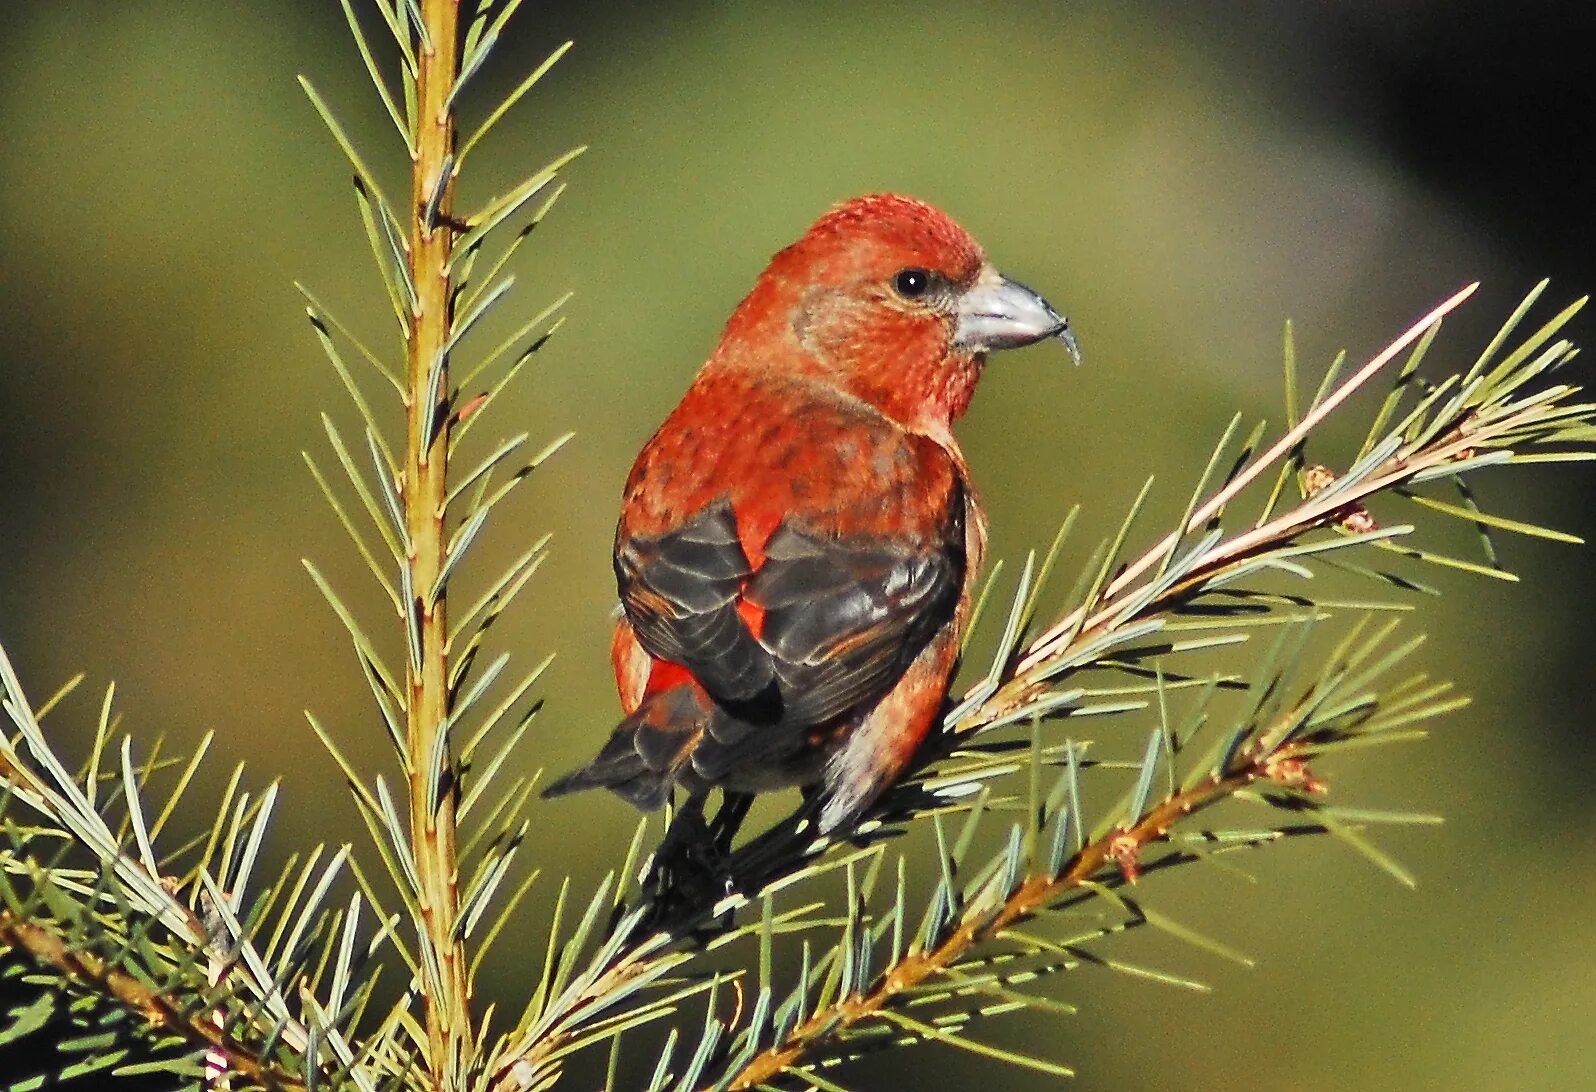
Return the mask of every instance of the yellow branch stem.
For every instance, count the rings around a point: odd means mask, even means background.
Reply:
[[[427,41],[418,50],[416,73],[417,126],[409,203],[409,269],[416,301],[408,332],[408,422],[402,486],[410,549],[407,563],[414,602],[406,605],[419,616],[419,666],[412,660],[409,671],[407,741],[411,836],[415,854],[423,931],[420,943],[435,956],[436,965],[423,971],[429,1072],[435,1089],[460,1088],[464,1060],[473,1055],[468,962],[459,927],[457,784],[450,776],[436,793],[426,774],[449,714],[446,597],[435,589],[448,550],[444,521],[449,425],[434,423],[440,409],[428,399],[429,390],[447,399],[447,362],[443,357],[453,324],[451,280],[453,183],[443,176],[455,148],[456,132],[449,100],[458,76],[458,0],[423,0]],[[444,191],[429,224],[427,212],[441,183]],[[433,368],[445,369],[440,382],[434,382]]]

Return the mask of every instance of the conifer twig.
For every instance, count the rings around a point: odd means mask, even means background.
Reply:
[[[851,994],[815,1011],[784,1039],[754,1057],[722,1087],[738,1092],[762,1087],[825,1045],[828,1039],[858,1023],[885,1014],[896,999],[947,970],[979,944],[996,939],[1070,893],[1086,887],[1106,869],[1118,869],[1126,879],[1136,875],[1136,862],[1147,846],[1166,838],[1176,824],[1230,797],[1261,779],[1282,782],[1300,777],[1302,745],[1289,744],[1273,750],[1239,755],[1228,771],[1168,797],[1127,826],[1116,827],[1077,850],[1060,874],[1029,874],[1001,903],[988,909],[977,904],[942,941],[929,948],[911,950],[863,992]]]
[[[1479,287],[1477,282],[1463,288],[1428,312],[1311,410],[1268,449],[1187,517],[1186,526],[1196,527],[1224,510],[1224,506],[1279,460],[1301,444],[1330,413],[1470,297]],[[1090,629],[1112,611],[1112,600],[1154,565],[1171,557],[1179,544],[1183,528],[1169,534],[1115,576],[1102,593],[1107,604],[1089,620],[1084,619],[1090,604],[1070,613],[1034,641],[1018,665],[1020,675],[1047,659],[1057,638],[1066,633]],[[1232,551],[1239,555],[1252,546],[1280,538],[1282,525],[1310,525],[1318,513],[1292,513],[1267,529],[1258,529],[1232,545]]]
[[[305,1092],[305,1082],[269,1063],[215,1025],[210,1013],[187,1014],[168,993],[72,944],[44,925],[21,919],[9,911],[0,911],[0,947],[26,953],[33,962],[52,968],[83,991],[105,995],[146,1020],[151,1027],[160,1027],[193,1047],[221,1054],[230,1070],[273,1092]]]
[[[450,705],[446,590],[439,585],[449,548],[444,523],[449,447],[449,416],[438,392],[447,392],[447,348],[453,332],[453,297],[451,277],[453,180],[449,177],[456,143],[452,98],[458,74],[458,0],[424,0],[415,75],[416,127],[408,216],[408,262],[416,302],[407,333],[407,426],[401,494],[408,536],[408,612],[416,646],[409,671],[406,734],[406,764],[409,783],[409,817],[422,922],[423,972],[435,978],[422,990],[432,1079],[440,1089],[457,1087],[458,1066],[470,1056],[472,1031],[467,956],[459,916],[457,828],[458,778],[450,775],[441,786],[433,774],[446,748]],[[446,753],[440,761],[448,768],[454,759]]]

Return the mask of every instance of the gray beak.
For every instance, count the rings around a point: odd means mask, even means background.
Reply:
[[[973,286],[963,295],[958,304],[955,343],[961,349],[976,353],[1023,347],[1048,338],[1056,338],[1063,344],[1078,365],[1081,359],[1079,347],[1066,319],[1042,297],[1022,284],[1004,277],[989,266]]]

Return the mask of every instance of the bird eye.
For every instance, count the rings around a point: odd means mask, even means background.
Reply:
[[[927,270],[918,268],[905,268],[896,274],[893,282],[895,290],[903,297],[913,299],[923,296],[931,286],[931,275]]]

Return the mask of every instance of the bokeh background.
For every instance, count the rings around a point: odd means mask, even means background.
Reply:
[[[1089,363],[1073,371],[1048,347],[996,361],[961,435],[992,510],[995,554],[1015,558],[1079,501],[1094,532],[1110,528],[1150,470],[1172,510],[1233,409],[1280,420],[1280,323],[1294,318],[1303,360],[1321,364],[1340,346],[1363,358],[1461,282],[1485,285],[1440,345],[1448,364],[1465,363],[1530,284],[1554,277],[1544,314],[1596,285],[1595,14],[1559,0],[1456,4],[1436,0],[985,3],[915,0],[908,3],[528,3],[478,92],[477,107],[568,36],[578,45],[471,165],[466,198],[496,193],[568,145],[592,145],[518,270],[521,315],[573,288],[568,323],[487,434],[580,432],[476,553],[478,579],[544,529],[556,532],[554,556],[498,637],[524,663],[557,652],[525,763],[563,767],[585,757],[615,713],[606,663],[613,502],[632,454],[674,400],[765,259],[838,197],[888,187],[930,198],[967,223],[1005,270],[1046,292],[1076,323]],[[291,282],[299,278],[373,341],[392,338],[340,158],[293,81],[306,72],[392,177],[402,168],[334,2],[243,3],[7,3],[0,120],[0,635],[39,696],[81,667],[100,685],[113,678],[129,724],[183,746],[215,728],[221,756],[286,784],[274,851],[357,829],[334,772],[300,715],[311,707],[371,770],[388,760],[344,636],[299,566],[311,555],[382,625],[365,576],[301,466],[299,450],[326,451],[318,413],[353,421],[308,329]],[[1592,552],[1520,539],[1505,544],[1519,587],[1432,572],[1448,595],[1422,604],[1423,667],[1459,680],[1477,700],[1425,746],[1326,770],[1353,800],[1445,813],[1448,823],[1385,837],[1421,880],[1409,893],[1336,845],[1297,845],[1253,859],[1260,884],[1204,877],[1159,904],[1255,955],[1254,971],[1178,950],[1165,963],[1216,987],[1203,996],[1103,973],[1079,973],[1058,987],[1082,1014],[996,1030],[1077,1067],[1080,1089],[1587,1089],[1596,1086],[1596,809],[1592,809]],[[591,885],[635,821],[613,800],[594,798],[537,807],[539,863]],[[1486,503],[1590,534],[1592,476],[1575,467],[1483,479]],[[858,1071],[865,1087],[1035,1088],[1032,1076],[928,1047]],[[490,973],[486,993],[519,996],[548,899]],[[98,696],[88,693],[54,718],[62,734],[91,726]]]

